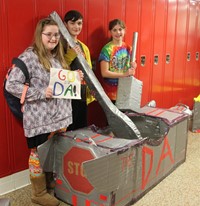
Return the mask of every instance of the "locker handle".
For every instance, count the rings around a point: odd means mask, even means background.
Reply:
[[[158,65],[159,57],[160,56],[156,55],[154,57],[154,64],[157,65]]]
[[[190,61],[191,57],[191,55],[189,51],[187,54],[187,61]]]
[[[199,52],[196,52],[196,61],[200,60],[199,59]]]
[[[166,54],[166,64],[169,64],[170,62],[170,54]]]
[[[146,61],[146,57],[145,56],[141,56],[141,66],[145,66]]]

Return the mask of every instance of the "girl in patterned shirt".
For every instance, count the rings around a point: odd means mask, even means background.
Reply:
[[[55,185],[53,181],[53,172],[48,171],[48,173],[41,168],[37,150],[37,146],[45,142],[54,133],[62,131],[72,123],[72,116],[71,99],[60,99],[52,98],[53,93],[52,89],[49,85],[50,75],[50,68],[52,67],[60,69],[68,69],[68,66],[65,60],[63,48],[60,39],[60,34],[58,26],[56,22],[48,17],[39,21],[36,27],[33,45],[25,50],[19,57],[26,65],[30,78],[30,84],[25,98],[23,118],[23,126],[25,135],[27,140],[28,148],[30,148],[29,167],[31,184],[32,186],[32,196],[31,198],[32,202],[42,205],[54,206],[59,205],[59,201],[54,197],[47,193],[47,189],[53,189]],[[15,96],[19,98],[21,97],[24,85],[25,77],[22,71],[18,67],[14,67],[9,75],[6,84],[6,90],[13,94]],[[82,72],[78,72],[81,80],[83,77]]]
[[[125,26],[124,22],[118,19],[115,19],[109,22],[109,29],[111,36],[111,41],[106,44],[102,49],[99,58],[101,73],[102,76],[104,81],[103,82],[103,87],[106,93],[110,99],[114,102],[116,101],[117,88],[118,84],[118,78],[125,77],[127,77],[135,74],[135,70],[137,66],[136,62],[131,62],[130,57],[131,57],[132,47],[127,44],[123,41],[125,33]]]

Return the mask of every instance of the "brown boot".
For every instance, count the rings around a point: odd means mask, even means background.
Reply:
[[[53,172],[45,172],[46,180],[47,191],[48,190],[53,190],[54,189],[56,184],[54,179]]]
[[[60,202],[54,197],[47,193],[46,186],[46,179],[44,174],[40,175],[42,176],[34,177],[30,177],[32,188],[32,195],[31,199],[33,203],[35,203],[39,204],[43,206],[55,206],[59,205]]]

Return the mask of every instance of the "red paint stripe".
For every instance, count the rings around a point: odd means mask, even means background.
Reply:
[[[74,195],[72,197],[72,202],[73,206],[77,206],[77,197],[78,196]]]
[[[109,137],[102,140],[98,140],[100,141],[94,142],[97,144],[101,142],[105,142],[111,139],[113,139],[113,137]]]
[[[62,180],[60,179],[56,179],[56,184],[62,185],[60,184],[62,184]]]
[[[107,196],[100,194],[99,198],[101,199],[99,200],[107,201]]]
[[[153,113],[159,109],[155,109],[151,111],[146,113],[146,114],[150,114]]]
[[[166,111],[160,111],[162,112],[157,112],[159,113],[154,114],[154,116],[159,116],[159,115],[164,113]],[[160,109],[156,109],[156,110],[146,113],[147,114],[151,114]]]
[[[98,137],[102,135],[101,134],[97,134],[91,137],[93,139]]]
[[[87,137],[83,139],[78,138],[77,137],[76,142],[81,142],[89,140],[91,137],[93,139],[98,137],[102,135],[100,134],[96,134],[96,135],[89,137]]]
[[[91,200],[86,200],[85,202],[85,206],[91,206],[90,201]]]

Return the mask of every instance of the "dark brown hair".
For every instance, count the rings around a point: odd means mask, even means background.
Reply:
[[[124,30],[126,28],[125,24],[122,20],[118,19],[115,19],[109,22],[109,30],[112,30],[114,26],[115,27],[117,24],[120,25]]]

